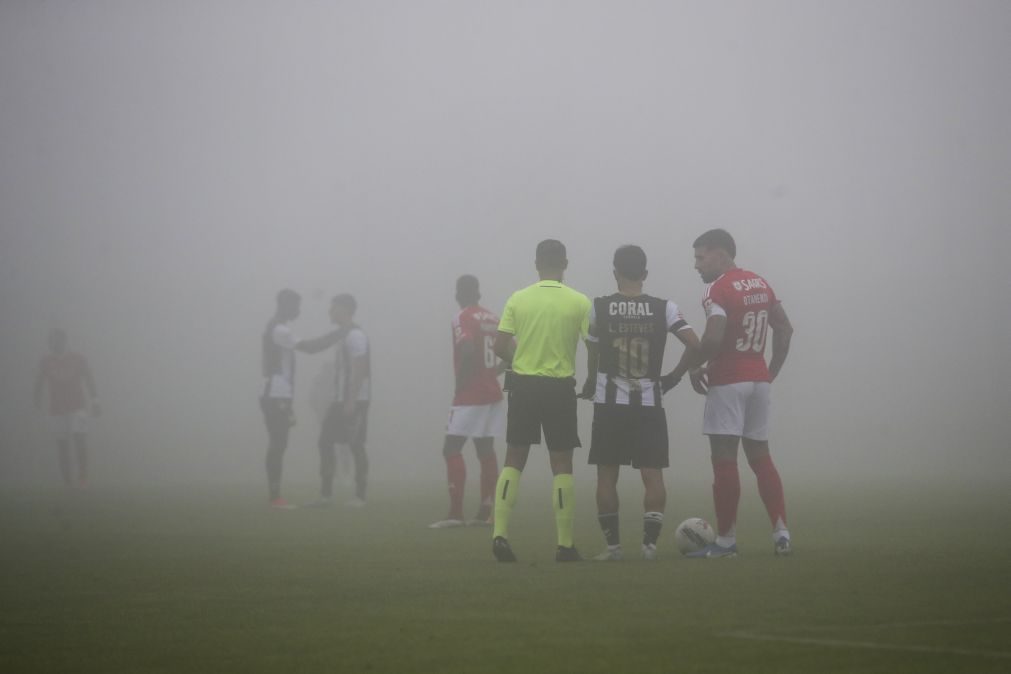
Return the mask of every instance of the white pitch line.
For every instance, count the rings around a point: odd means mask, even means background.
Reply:
[[[1011,622],[1008,618],[987,620],[944,620],[900,622],[852,625],[799,626],[794,629],[801,631],[829,631],[852,630],[863,630],[941,626],[961,626],[1001,624]]]
[[[780,636],[737,631],[723,634],[723,636],[740,639],[812,645],[873,650],[883,650],[935,654],[973,656],[994,658],[1011,659],[1011,652],[982,650],[931,647],[927,646],[881,644],[872,642]]]

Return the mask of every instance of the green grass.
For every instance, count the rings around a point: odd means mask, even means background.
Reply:
[[[634,481],[623,482],[623,536],[630,559],[616,564],[556,564],[547,482],[525,481],[510,536],[521,563],[503,566],[491,560],[488,529],[429,530],[424,526],[445,512],[443,485],[401,487],[379,485],[367,509],[268,511],[257,487],[110,490],[98,486],[82,493],[16,490],[0,495],[0,671],[193,672],[809,672],[1005,672],[1011,670],[1011,510],[1005,489],[916,485],[796,485],[787,491],[797,553],[790,559],[773,558],[764,515],[746,473],[739,528],[742,556],[732,560],[687,560],[675,554],[670,534],[677,521],[690,515],[711,516],[706,484],[672,495],[659,563],[637,560],[640,492]],[[592,485],[578,483],[577,545],[588,555],[603,547],[592,509]],[[311,497],[308,486],[289,495]]]

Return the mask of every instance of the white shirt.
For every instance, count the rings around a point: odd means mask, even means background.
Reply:
[[[350,382],[351,364],[350,360],[363,356],[367,358],[369,353],[369,345],[367,336],[363,330],[356,326],[349,331],[342,342],[337,345],[335,365],[336,369],[336,401],[343,403],[346,389]],[[370,364],[366,364],[365,376],[357,396],[357,401],[370,401]],[[349,359],[346,363],[345,358]]]
[[[285,323],[280,323],[273,328],[271,336],[274,343],[280,350],[280,372],[273,374],[269,379],[269,384],[267,388],[267,397],[272,398],[292,399],[294,394],[294,372],[295,346],[298,340],[293,333],[289,324]]]

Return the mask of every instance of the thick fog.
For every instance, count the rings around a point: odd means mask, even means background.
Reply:
[[[1011,78],[1011,4],[1003,1],[779,2],[467,2],[69,1],[3,0],[0,4],[0,422],[0,470],[6,483],[57,483],[55,452],[44,416],[32,410],[32,383],[51,327],[63,327],[92,366],[105,412],[91,428],[95,481],[262,481],[266,437],[259,409],[261,334],[280,288],[292,287],[305,298],[295,333],[308,338],[327,330],[329,297],[349,291],[359,299],[358,321],[371,336],[374,391],[368,440],[375,480],[442,478],[441,444],[453,383],[450,332],[455,277],[471,272],[481,279],[484,305],[498,313],[511,292],[535,281],[534,248],[541,238],[561,238],[570,252],[567,283],[591,296],[612,292],[611,255],[618,244],[638,243],[650,256],[647,292],[675,300],[701,334],[703,284],[693,269],[692,240],[706,228],[725,227],[738,239],[738,263],[769,279],[797,330],[789,359],[775,386],[772,448],[785,475],[1011,477],[1011,308]],[[671,425],[672,473],[709,478],[707,443],[700,433],[703,399],[684,384],[664,399]],[[286,459],[286,480],[309,481],[316,475],[318,422],[309,399],[312,380],[333,355],[298,356],[297,424]],[[579,421],[588,446],[591,405],[582,403]],[[681,347],[672,339],[667,358],[673,364]]]

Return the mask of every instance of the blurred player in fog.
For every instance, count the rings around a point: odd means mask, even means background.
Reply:
[[[494,437],[505,435],[506,409],[497,376],[499,371],[494,346],[499,320],[498,316],[479,305],[480,297],[479,280],[471,275],[463,275],[456,281],[456,299],[461,309],[452,322],[455,382],[455,391],[442,452],[446,465],[450,503],[447,518],[431,525],[431,529],[464,526],[463,499],[467,468],[461,452],[468,438],[472,438],[480,464],[480,506],[472,524],[490,524],[492,505],[498,473],[497,460],[494,448]]]
[[[787,528],[784,492],[780,477],[770,455],[768,442],[770,395],[770,384],[778,375],[787,357],[793,329],[780,301],[767,281],[758,274],[736,267],[736,244],[730,234],[722,229],[713,229],[699,236],[694,243],[695,266],[707,287],[703,302],[707,319],[699,360],[709,365],[691,372],[692,388],[706,396],[703,431],[709,437],[714,475],[713,492],[717,523],[717,540],[712,544],[688,557],[724,557],[737,555],[736,520],[740,491],[737,454],[740,443],[757,480],[759,492],[772,524],[775,555],[781,556],[791,554],[790,532]],[[766,364],[765,351],[768,328],[773,330],[771,361]]]
[[[336,444],[347,445],[354,459],[355,471],[355,495],[346,502],[349,507],[360,508],[365,506],[369,464],[366,449],[368,411],[371,397],[371,357],[369,340],[365,332],[354,320],[357,302],[351,294],[343,293],[335,296],[331,301],[330,316],[337,329],[332,335],[335,345],[335,398],[323,421],[319,439],[321,487],[320,498],[311,506],[324,507],[331,505],[333,497],[333,484],[337,461]],[[331,339],[325,337],[313,341],[313,347],[322,346]]]
[[[88,473],[87,423],[89,415],[98,416],[100,409],[93,377],[86,359],[79,353],[68,350],[68,338],[66,332],[60,329],[52,329],[49,334],[50,353],[43,357],[38,368],[33,397],[36,409],[41,409],[44,391],[48,386],[49,396],[49,408],[58,448],[61,474],[65,485],[83,487],[87,485]],[[74,474],[71,444],[76,455],[77,470]]]

